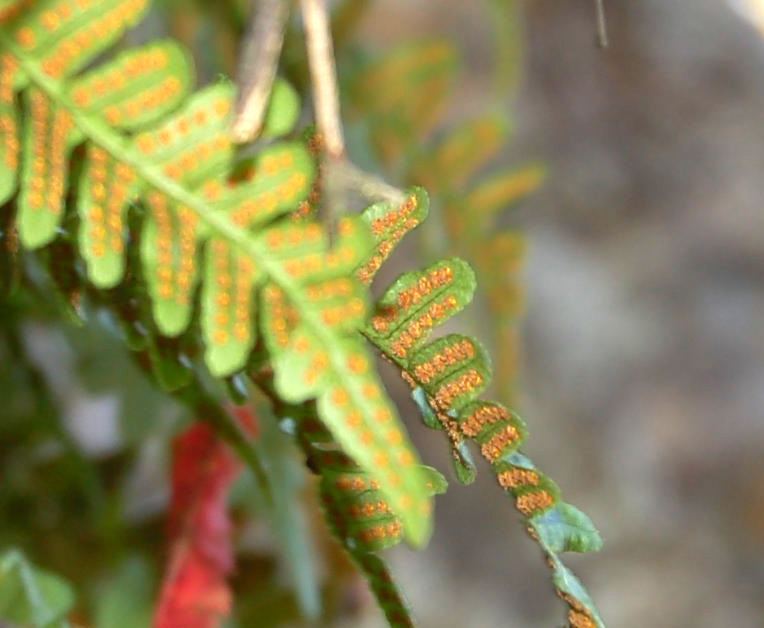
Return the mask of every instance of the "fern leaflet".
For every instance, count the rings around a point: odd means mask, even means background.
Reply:
[[[553,571],[553,582],[559,594],[569,606],[568,619],[572,628],[604,628],[604,624],[588,594],[574,574],[562,563],[558,555],[564,551],[589,552],[601,548],[601,539],[589,518],[576,508],[560,500],[558,487],[518,450],[528,434],[524,422],[501,404],[479,400],[479,396],[491,381],[491,367],[484,351],[474,339],[458,334],[450,334],[426,344],[430,333],[469,303],[475,288],[474,274],[466,263],[458,259],[440,261],[423,270],[405,273],[390,286],[378,301],[364,333],[383,354],[400,368],[402,376],[412,387],[413,395],[428,425],[445,431],[451,445],[458,478],[472,480],[474,469],[464,444],[467,439],[473,441],[494,472],[501,487],[512,496],[530,534],[541,546]],[[390,251],[397,242],[385,238],[395,227],[404,228],[399,208],[390,204],[373,206],[364,213],[367,220],[385,220],[385,215],[394,217],[387,231],[377,233],[378,247],[388,242]],[[415,191],[410,198],[421,198],[423,192]]]

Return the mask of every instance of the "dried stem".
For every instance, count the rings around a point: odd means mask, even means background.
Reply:
[[[399,206],[406,200],[406,194],[398,188],[394,187],[375,175],[365,172],[347,160],[340,160],[329,164],[329,171],[328,176],[334,178],[337,187],[344,191],[353,191],[360,195],[364,200],[373,202],[378,201],[385,201]]]
[[[247,142],[255,138],[262,128],[268,103],[277,69],[292,0],[259,0],[252,13],[250,25],[245,39],[237,73],[239,92],[236,108],[236,114],[232,128],[232,135],[237,142]]]
[[[604,0],[595,0],[597,28],[597,41],[599,46],[603,49],[607,48],[609,44],[608,39],[607,27],[604,6]]]
[[[329,157],[340,158],[344,155],[345,148],[339,108],[339,95],[331,34],[327,10],[325,0],[301,0],[301,5],[311,77],[317,128],[322,137],[325,149]]]

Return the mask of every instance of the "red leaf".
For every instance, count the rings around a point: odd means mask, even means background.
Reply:
[[[172,493],[168,523],[170,555],[154,620],[154,628],[217,628],[230,612],[232,595],[226,579],[233,569],[233,553],[231,543],[231,523],[225,506],[229,489],[241,470],[238,460],[226,445],[218,439],[210,426],[201,422],[192,426],[175,440],[172,474]],[[248,431],[254,432],[254,416],[246,409],[234,409],[238,419]]]

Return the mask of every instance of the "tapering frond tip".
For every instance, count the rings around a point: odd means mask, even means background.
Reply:
[[[549,554],[548,560],[553,570],[553,582],[558,594],[569,607],[568,620],[571,628],[606,628],[604,623],[593,601],[585,588],[575,574],[563,564],[555,554]]]
[[[582,553],[595,552],[601,550],[603,543],[601,536],[588,516],[577,508],[565,502],[559,502],[555,507],[530,519],[529,524],[532,529],[532,533],[536,536],[543,547],[549,551],[558,552],[570,551]]]

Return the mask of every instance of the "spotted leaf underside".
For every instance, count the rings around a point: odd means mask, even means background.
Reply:
[[[604,624],[584,587],[559,558],[559,553],[566,551],[586,552],[599,550],[602,542],[596,529],[585,514],[560,499],[559,488],[520,451],[528,431],[521,418],[501,404],[479,399],[492,377],[491,365],[483,348],[472,338],[454,332],[430,341],[430,334],[471,302],[475,286],[474,273],[466,262],[457,259],[439,261],[424,270],[405,273],[390,286],[376,303],[364,333],[377,348],[400,368],[403,378],[409,383],[426,423],[445,432],[451,446],[457,477],[472,480],[475,471],[465,442],[473,442],[492,469],[501,487],[512,497],[529,533],[541,546],[553,571],[553,582],[559,594],[569,606],[568,621],[573,628],[604,628]],[[395,232],[395,222],[401,229],[406,220],[399,207],[376,205],[366,210],[366,220],[379,220],[391,215],[389,229],[377,231],[376,249],[387,242],[391,251],[400,238],[389,240],[389,234]],[[418,195],[414,192],[407,203]]]
[[[163,336],[181,341],[198,311],[207,367],[215,376],[227,376],[246,367],[260,321],[281,396],[292,401],[316,399],[320,417],[341,447],[379,481],[380,490],[401,515],[403,534],[415,545],[429,537],[431,502],[425,479],[401,423],[378,380],[367,349],[358,334],[368,312],[365,291],[353,271],[368,255],[372,245],[366,224],[359,220],[342,222],[339,241],[331,248],[320,223],[292,218],[314,183],[314,161],[302,142],[273,139],[291,130],[299,113],[294,90],[283,82],[276,84],[262,137],[270,143],[248,162],[239,160],[229,132],[234,86],[225,80],[191,93],[195,76],[188,55],[173,42],[161,41],[130,49],[92,67],[93,61],[144,15],[149,0],[24,0],[0,9],[0,170],[0,203],[15,200],[17,228],[21,245],[29,250],[50,247],[74,221],[77,225],[76,241],[91,283],[103,290],[119,288],[139,275],[147,288],[154,325]],[[171,387],[183,386],[184,380],[166,372]],[[137,256],[140,268],[129,266]]]

